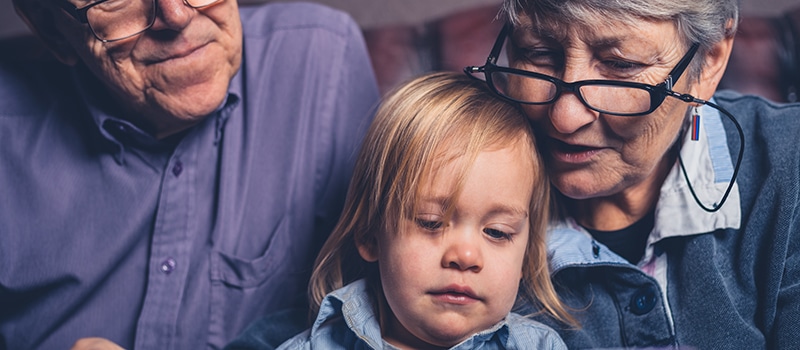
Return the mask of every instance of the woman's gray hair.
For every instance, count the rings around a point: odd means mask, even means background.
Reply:
[[[674,22],[680,37],[687,49],[693,43],[699,43],[698,57],[703,57],[713,45],[726,38],[734,36],[739,20],[739,0],[677,0],[663,1],[641,0],[504,0],[502,13],[506,15],[508,21],[515,26],[520,23],[520,16],[528,16],[534,29],[544,24],[550,26],[569,23],[583,23],[587,24],[608,22],[610,20],[631,24],[641,20],[670,21]],[[689,73],[694,80],[702,70],[703,60],[693,60]]]

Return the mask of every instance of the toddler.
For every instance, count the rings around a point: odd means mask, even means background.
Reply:
[[[435,348],[468,349],[565,349],[565,345],[552,329],[510,311],[518,301],[534,302],[560,320],[571,322],[550,284],[545,249],[545,235],[549,212],[549,187],[530,125],[518,107],[493,95],[483,83],[457,73],[434,73],[415,79],[391,92],[383,102],[361,148],[341,219],[319,254],[309,287],[312,311],[317,316],[312,328],[287,341],[278,349]]]

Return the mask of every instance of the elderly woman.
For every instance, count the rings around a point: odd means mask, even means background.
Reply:
[[[648,347],[736,348],[800,348],[800,146],[800,105],[776,105],[760,98],[714,91],[725,70],[738,20],[737,0],[614,1],[598,0],[505,0],[508,23],[497,40],[485,66],[466,68],[467,72],[485,79],[498,94],[520,103],[536,127],[553,184],[563,198],[559,216],[551,226],[550,246],[552,277],[560,295],[582,325],[577,329],[549,320],[571,348]]]

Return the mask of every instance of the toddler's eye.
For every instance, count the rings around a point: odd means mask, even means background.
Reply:
[[[486,228],[482,231],[489,236],[495,239],[500,239],[509,240],[509,242],[512,238],[512,235],[508,233],[495,229],[490,228]]]
[[[433,231],[440,229],[442,226],[442,222],[440,221],[426,220],[420,219],[416,219],[416,221],[417,225],[426,230]]]

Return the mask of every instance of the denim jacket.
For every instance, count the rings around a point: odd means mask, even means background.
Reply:
[[[746,146],[737,182],[722,209],[714,213],[703,211],[696,203],[677,163],[662,187],[656,210],[655,226],[649,237],[645,256],[635,267],[598,242],[569,218],[551,227],[549,246],[552,279],[559,295],[583,326],[577,330],[545,317],[537,318],[556,329],[570,348],[616,348],[777,349],[800,348],[800,176],[800,148],[796,141],[800,135],[800,105],[776,105],[757,97],[721,92],[713,100],[734,115],[743,128]],[[730,181],[741,141],[731,121],[705,105],[700,111],[702,124],[700,141],[684,140],[681,151],[687,174],[698,197],[707,207],[719,199]]]
[[[318,317],[311,328],[280,345],[279,350],[298,349],[397,349],[382,339],[380,327],[372,306],[365,281],[361,279],[331,293],[323,300]],[[477,349],[566,349],[565,345],[553,330],[535,321],[510,313],[506,318],[489,329],[476,334],[451,348],[460,350]]]

